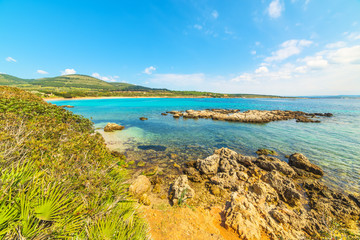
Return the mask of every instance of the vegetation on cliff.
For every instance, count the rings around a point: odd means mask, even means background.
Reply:
[[[248,94],[224,94],[207,92],[189,91],[173,91],[166,89],[158,89],[140,86],[127,83],[113,82],[107,82],[90,76],[77,74],[54,77],[50,78],[30,79],[23,79],[5,74],[0,74],[0,85],[11,86],[31,91],[40,96],[45,97],[62,97],[66,98],[81,97],[107,97],[111,96],[128,97],[244,97],[248,98],[267,97],[280,98],[275,96]]]
[[[44,102],[41,98],[20,89],[1,86],[0,92],[0,239],[134,239],[146,239],[147,227],[136,212],[131,201],[127,200],[124,182],[127,174],[122,167],[124,160],[121,156],[116,158],[108,151],[101,136],[93,132],[93,126],[91,121],[54,105]]]

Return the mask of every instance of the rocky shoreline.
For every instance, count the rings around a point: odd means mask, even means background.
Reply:
[[[198,118],[217,120],[236,122],[253,123],[267,123],[275,121],[287,120],[294,119],[298,122],[306,122],[319,123],[320,121],[318,117],[331,117],[334,115],[330,113],[306,113],[301,111],[277,110],[250,110],[242,112],[238,109],[233,110],[223,109],[206,109],[204,110],[197,110],[175,111],[169,111],[166,113],[172,114],[174,118],[178,118],[183,117],[183,118],[200,119]]]
[[[297,153],[290,155],[288,163],[271,156],[261,155],[257,157],[245,156],[226,148],[216,149],[213,155],[178,166],[178,174],[170,176],[162,175],[145,176],[141,175],[134,180],[130,187],[130,192],[143,204],[151,206],[160,199],[174,206],[185,204],[206,209],[217,206],[221,209],[221,226],[236,233],[240,239],[268,239],[319,239],[333,230],[331,226],[334,221],[356,239],[359,230],[360,204],[358,196],[344,194],[329,188],[319,180],[324,174],[322,169],[308,160],[303,154]],[[219,234],[215,239],[224,239]]]

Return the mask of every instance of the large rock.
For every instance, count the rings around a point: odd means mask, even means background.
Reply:
[[[289,165],[293,167],[307,171],[317,175],[323,176],[324,174],[323,170],[318,166],[310,162],[307,157],[300,153],[293,153],[289,158]]]
[[[278,171],[289,177],[292,177],[296,175],[296,173],[293,168],[289,166],[286,162],[280,160],[274,157],[270,157],[260,156],[254,163],[259,167],[267,171],[277,170]]]
[[[218,172],[220,157],[218,154],[214,154],[204,159],[198,159],[196,164],[199,171],[204,174],[207,175],[212,175],[217,173]]]
[[[195,195],[195,191],[192,189],[188,183],[188,179],[186,175],[181,175],[175,180],[171,187],[170,192],[170,198],[173,202],[174,204],[177,200],[182,199],[180,200],[184,201],[189,198],[191,198]]]
[[[300,201],[301,197],[300,193],[296,190],[296,186],[292,180],[284,176],[283,176],[278,172],[274,170],[273,171],[266,173],[262,178],[263,181],[267,183],[274,188],[284,202],[285,202],[292,206],[298,205]]]
[[[107,132],[112,132],[118,130],[123,130],[125,127],[115,123],[109,123],[104,127],[104,131]]]
[[[151,187],[151,183],[149,179],[145,176],[143,175],[139,175],[135,180],[130,186],[129,188],[129,192],[134,196],[140,196],[145,193],[149,191]]]

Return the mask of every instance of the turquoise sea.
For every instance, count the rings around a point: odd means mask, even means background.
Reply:
[[[324,181],[346,192],[355,192],[360,193],[360,99],[354,99],[221,99],[207,98],[203,99],[175,98],[115,98],[113,99],[64,100],[52,100],[51,103],[59,105],[70,105],[75,106],[70,111],[92,119],[96,128],[102,128],[109,122],[114,122],[126,126],[125,130],[113,133],[105,133],[106,139],[110,139],[118,150],[125,151],[146,151],[139,148],[149,145],[159,145],[164,147],[155,150],[162,150],[168,154],[175,153],[183,156],[176,161],[180,162],[199,157],[204,157],[212,153],[215,148],[228,147],[245,155],[255,155],[255,151],[259,148],[267,148],[275,150],[280,154],[279,158],[286,161],[285,155],[297,152],[305,154],[312,162],[321,166],[326,174]],[[334,114],[333,118],[321,118],[322,123],[297,123],[293,120],[275,122],[264,124],[234,123],[204,119],[195,120],[191,119],[174,119],[172,115],[162,116],[162,112],[173,110],[202,109],[221,108],[247,110],[253,109],[264,110],[298,110],[308,112],[330,112]],[[147,117],[148,121],[140,121],[138,117]],[[193,158],[187,158],[184,154],[187,154]],[[97,130],[103,134],[103,130]]]

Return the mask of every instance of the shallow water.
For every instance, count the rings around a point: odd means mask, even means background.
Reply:
[[[79,100],[49,101],[58,105],[71,105],[76,106],[71,111],[92,119],[96,128],[102,128],[109,122],[114,122],[126,126],[125,130],[113,133],[105,133],[99,130],[114,147],[120,150],[149,151],[138,149],[139,145],[155,145],[166,154],[175,153],[179,155],[177,162],[191,160],[208,155],[216,148],[227,147],[246,155],[255,155],[255,151],[259,148],[269,148],[278,152],[281,159],[286,160],[284,156],[296,152],[300,152],[308,156],[310,160],[324,169],[326,175],[323,181],[347,192],[360,192],[360,99],[216,99],[210,98],[198,99],[132,98],[130,99],[101,99]],[[195,120],[191,119],[174,119],[171,114],[162,117],[161,113],[170,110],[205,109],[207,108],[222,108],[248,110],[254,109],[263,110],[298,110],[308,112],[331,112],[335,116],[331,118],[320,118],[321,123],[297,123],[293,120],[275,122],[264,124],[234,123],[204,119]],[[141,121],[138,117],[148,117],[148,121]]]

